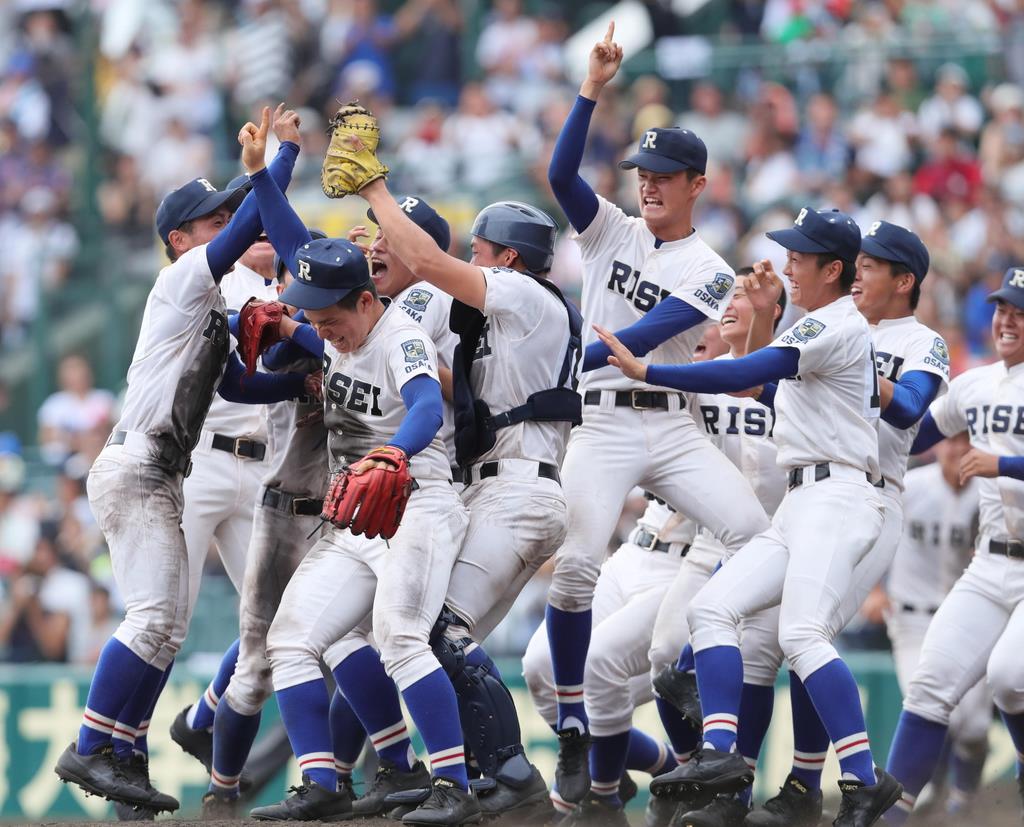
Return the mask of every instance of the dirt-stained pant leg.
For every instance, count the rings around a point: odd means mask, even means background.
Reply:
[[[429,645],[429,635],[442,609],[453,567],[464,538],[469,519],[465,508],[449,482],[438,480],[419,480],[419,489],[412,493],[398,531],[391,539],[379,573],[379,580],[373,606],[373,630],[386,671],[402,690],[441,667]],[[340,633],[331,643],[341,638]]]
[[[267,634],[287,585],[306,553],[317,540],[307,539],[320,523],[318,516],[297,516],[261,505],[256,505],[247,564],[242,588],[239,615],[239,650],[236,667],[225,693],[225,697],[233,709],[245,716],[256,715],[273,692],[271,666],[267,656]]]
[[[180,647],[181,640],[175,637],[174,630],[181,627],[190,613],[188,582],[188,557],[180,525],[182,506],[182,476],[130,452],[122,446],[109,446],[103,450],[89,474],[87,488],[90,505],[108,544],[114,575],[126,607],[125,617],[113,635],[141,658],[161,670],[165,669]]]
[[[453,568],[444,603],[467,622],[470,633],[477,636],[476,623],[489,615],[488,623],[494,625],[502,619],[497,616],[503,608],[505,613],[518,596],[518,591],[551,555],[564,538],[566,529],[566,504],[559,485],[554,481],[536,476],[536,463],[524,462],[521,468],[513,467],[509,460],[501,460],[506,465],[500,477],[488,478],[467,487],[463,493],[463,501],[469,510],[469,522],[461,550]]]

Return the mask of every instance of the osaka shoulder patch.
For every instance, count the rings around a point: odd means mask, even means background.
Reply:
[[[421,339],[416,339],[403,342],[402,346],[406,362],[417,362],[426,358],[426,351],[424,343]]]

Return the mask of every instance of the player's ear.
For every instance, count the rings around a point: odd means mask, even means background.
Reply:
[[[693,178],[693,179],[690,183],[690,195],[693,199],[697,197],[705,190],[707,183],[707,176],[702,174]]]

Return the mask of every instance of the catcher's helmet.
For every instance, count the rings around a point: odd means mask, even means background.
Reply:
[[[557,225],[547,213],[528,204],[512,201],[501,201],[487,206],[477,215],[472,228],[472,235],[517,251],[527,269],[535,273],[543,273],[551,268]]]

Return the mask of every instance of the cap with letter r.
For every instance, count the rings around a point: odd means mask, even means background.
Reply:
[[[417,196],[404,195],[394,197],[401,209],[408,215],[413,222],[430,235],[440,249],[447,252],[451,241],[450,227],[447,221],[425,200]],[[372,210],[368,209],[366,214],[368,219],[372,222],[379,225]]]
[[[834,255],[842,261],[854,263],[861,248],[861,235],[859,227],[850,216],[836,209],[820,210],[805,207],[800,210],[791,228],[773,231],[766,233],[767,237],[775,241],[788,250],[795,252]]]
[[[275,249],[273,261],[273,271],[277,279],[280,280],[283,278],[286,267],[285,263]],[[311,239],[323,239],[327,238],[327,234],[320,229],[309,227],[308,230]]]
[[[293,281],[279,297],[280,302],[307,310],[320,310],[337,303],[357,289],[368,289],[371,282],[369,268],[363,252],[350,241],[334,238],[312,239],[300,247],[296,254],[296,270]]]
[[[669,174],[691,169],[705,175],[707,162],[707,149],[705,143],[692,131],[678,127],[658,128],[646,130],[640,138],[637,151],[619,163],[619,167],[627,170],[637,168],[656,173]]]
[[[1003,276],[1002,286],[987,297],[989,302],[1004,301],[1020,309],[1024,309],[1024,267],[1010,267]]]
[[[861,252],[868,256],[902,265],[913,274],[918,285],[923,281],[929,269],[930,259],[927,249],[919,237],[910,230],[886,221],[875,221],[861,241]]]
[[[169,244],[169,233],[187,222],[208,215],[223,207],[233,212],[239,207],[247,192],[245,187],[231,188],[220,191],[205,178],[196,178],[165,196],[158,207],[156,214],[156,226],[159,237],[165,244]]]

